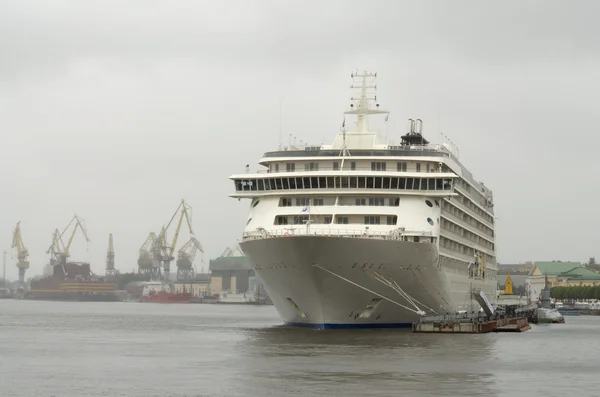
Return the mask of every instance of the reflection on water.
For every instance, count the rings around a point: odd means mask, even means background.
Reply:
[[[596,373],[600,360],[595,353],[598,344],[596,336],[600,330],[600,317],[569,317],[564,325],[537,326],[522,334],[455,335],[412,334],[409,330],[340,330],[320,331],[282,327],[273,307],[248,307],[217,305],[171,305],[128,303],[73,303],[14,301],[0,301],[0,395],[5,396],[292,396],[346,395],[350,396],[447,395],[489,396],[498,395],[565,395],[577,387],[578,395],[597,395]]]

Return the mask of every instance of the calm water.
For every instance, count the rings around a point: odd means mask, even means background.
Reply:
[[[600,396],[600,317],[566,317],[567,324],[538,326],[522,334],[450,335],[413,334],[406,330],[317,331],[282,327],[273,307],[247,307],[220,305],[169,305],[134,303],[74,303],[0,300],[0,396],[45,396],[69,397],[82,396],[326,396],[442,396],[447,395],[470,396],[563,396],[567,395]]]

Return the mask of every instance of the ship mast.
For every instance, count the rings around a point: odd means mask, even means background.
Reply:
[[[361,73],[356,71],[351,74],[354,83],[349,87],[354,91],[354,95],[350,98],[353,103],[350,104],[351,109],[343,113],[357,116],[356,125],[356,132],[363,133],[369,132],[368,115],[383,114],[387,114],[390,112],[379,108],[376,95],[377,85],[374,83],[378,73],[372,73],[365,71]],[[370,107],[373,102],[375,104],[375,108]]]

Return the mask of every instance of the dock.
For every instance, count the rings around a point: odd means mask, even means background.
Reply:
[[[453,334],[460,333],[465,334],[499,332],[523,332],[530,329],[528,317],[523,315],[509,315],[502,313],[496,312],[485,295],[482,290],[478,289],[473,292],[473,297],[480,305],[484,313],[479,312],[450,314],[423,317],[418,321],[412,324],[412,330],[416,333],[449,333]]]
[[[425,317],[416,322],[411,326],[414,333],[468,333],[472,334],[477,333],[504,332],[523,332],[531,329],[527,317],[500,317],[496,318],[488,316],[476,316],[472,317],[465,314],[463,315],[448,315]]]

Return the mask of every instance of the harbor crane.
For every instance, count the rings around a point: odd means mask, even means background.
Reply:
[[[152,248],[154,259],[159,261],[159,266],[162,266],[164,273],[163,277],[165,281],[169,281],[170,269],[170,263],[175,259],[173,255],[176,246],[183,221],[185,217],[190,235],[193,236],[192,223],[192,209],[182,198],[181,202],[167,225],[163,226]],[[179,219],[177,223],[175,233],[171,244],[168,244],[167,235],[167,231],[180,211]]]
[[[194,237],[192,236],[188,242],[182,246],[182,247],[178,252],[178,258],[176,263],[177,267],[177,281],[186,281],[194,279],[194,273],[193,262],[196,255],[198,251],[204,253],[201,243]]]
[[[231,257],[236,256],[236,251],[238,254],[238,256],[244,256],[243,252],[240,249],[238,245],[237,245],[232,249],[231,247],[227,247],[220,256],[221,257]]]
[[[114,262],[115,256],[113,242],[113,235],[109,233],[109,237],[108,246],[106,260],[106,276],[115,276],[119,273],[118,272],[115,268],[115,260]]]
[[[78,227],[80,229],[85,238],[88,243],[90,242],[86,229],[81,218],[80,218],[75,214],[73,218],[61,233],[57,228],[53,235],[53,241],[46,253],[51,255],[50,265],[55,266],[65,266],[70,256],[69,251]],[[75,225],[69,239],[67,244],[65,245],[62,238],[73,223]]]
[[[20,225],[20,221],[16,223],[16,227],[13,233],[13,239],[12,248],[16,250],[17,254],[17,266],[19,274],[19,287],[23,287],[25,282],[25,273],[28,268],[30,264],[28,260],[28,251],[23,242],[21,232]]]
[[[157,279],[160,275],[160,269],[161,268],[157,267],[155,272],[152,249],[155,245],[157,238],[156,234],[154,232],[150,232],[149,235],[141,247],[139,251],[138,264],[138,274],[146,276],[152,279]]]

